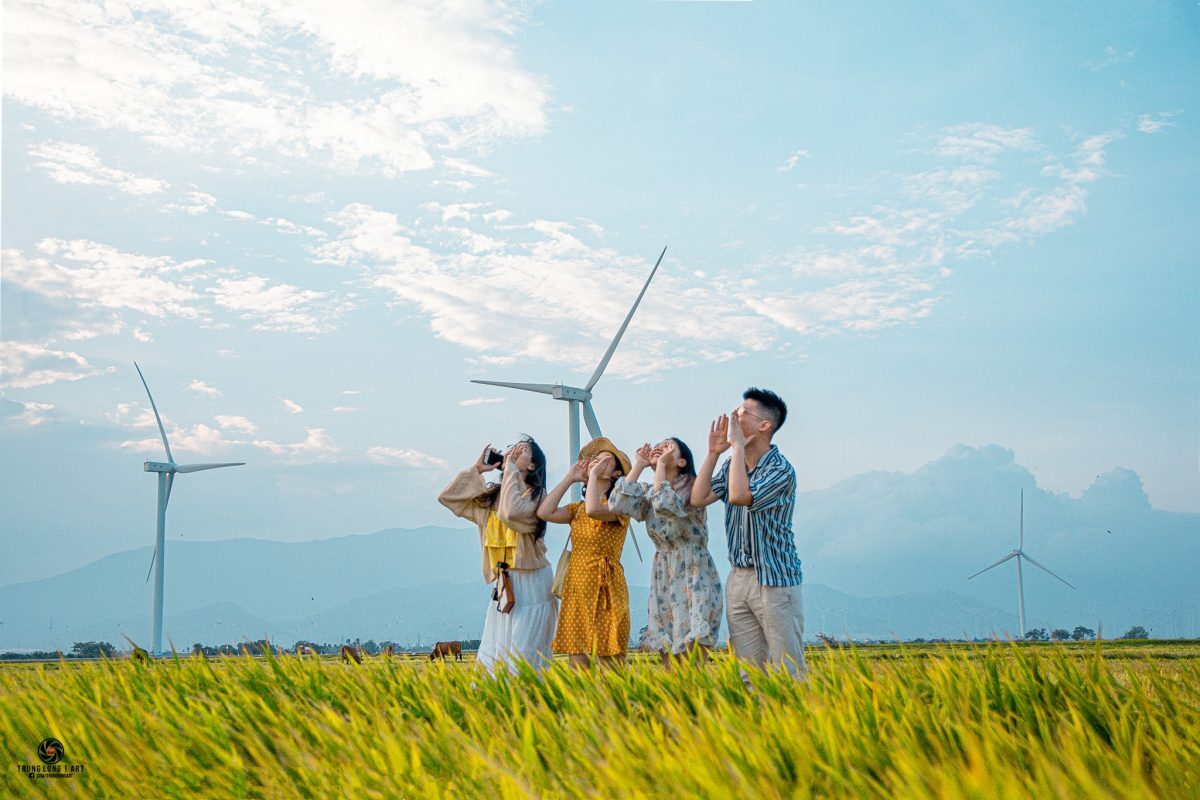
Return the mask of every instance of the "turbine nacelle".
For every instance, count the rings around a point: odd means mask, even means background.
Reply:
[[[176,471],[176,465],[171,463],[147,461],[144,464],[144,472],[167,473],[172,473]]]
[[[593,396],[591,392],[585,389],[562,385],[556,385],[550,394],[554,399],[585,402],[591,400]]]

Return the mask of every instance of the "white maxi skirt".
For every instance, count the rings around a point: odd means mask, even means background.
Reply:
[[[484,627],[476,661],[491,673],[504,668],[514,672],[517,661],[523,660],[539,671],[550,665],[553,658],[551,644],[556,628],[559,601],[551,592],[555,572],[550,565],[536,570],[509,570],[516,602],[511,612],[505,614],[498,611],[495,602],[490,600],[490,591]]]

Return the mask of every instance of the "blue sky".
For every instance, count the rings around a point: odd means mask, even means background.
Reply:
[[[604,429],[625,447],[678,434],[699,450],[710,417],[733,406],[747,384],[776,387],[793,409],[779,442],[796,465],[802,488],[819,488],[870,469],[911,471],[959,443],[1007,446],[1046,489],[1078,495],[1116,465],[1138,472],[1155,507],[1200,512],[1196,209],[1200,10],[1193,4],[812,4],[755,2],[487,3],[465,2],[136,2],[5,3],[0,437],[4,443],[0,582],[30,579],[151,541],[154,487],[139,462],[162,455],[133,362],[143,365],[179,461],[246,460],[244,468],[184,477],[172,499],[171,530],[185,536],[302,539],[448,521],[432,495],[482,445],[530,432],[547,446],[555,473],[565,466],[566,407],[548,399],[470,385],[469,379],[584,382],[664,244],[669,255],[596,394]],[[62,546],[57,562],[35,561],[49,535]]]

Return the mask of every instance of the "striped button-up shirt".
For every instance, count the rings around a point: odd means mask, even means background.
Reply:
[[[728,501],[728,474],[731,460],[726,460],[712,480],[711,489],[725,505],[725,526],[730,563],[736,567],[754,568],[761,586],[790,586],[802,584],[802,573],[791,522],[795,506],[796,480],[794,468],[773,444],[748,474],[752,503],[748,506],[734,505]]]

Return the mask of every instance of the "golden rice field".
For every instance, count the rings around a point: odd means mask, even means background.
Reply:
[[[724,657],[705,667],[666,671],[651,660],[638,660],[621,672],[579,673],[559,665],[547,675],[487,679],[473,665],[373,658],[359,666],[330,659],[232,657],[206,660],[189,657],[146,665],[127,661],[0,666],[0,790],[6,796],[236,798],[645,797],[1200,798],[1200,647],[1185,645],[906,646],[810,651],[811,680],[802,686],[779,674],[754,674],[754,690],[745,691],[734,664]],[[82,770],[62,779],[30,778],[20,766],[38,764],[37,744],[50,735],[62,741],[66,754],[61,766],[84,765]]]

